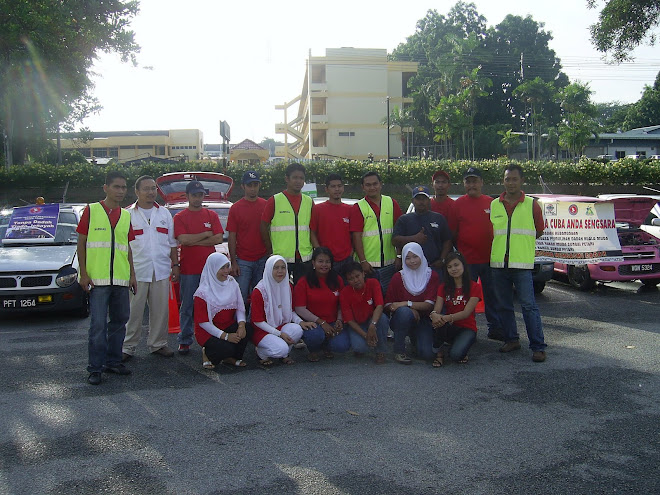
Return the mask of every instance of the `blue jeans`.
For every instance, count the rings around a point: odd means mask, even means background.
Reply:
[[[179,279],[181,304],[180,309],[180,331],[177,337],[178,344],[183,345],[192,345],[194,333],[193,316],[194,294],[198,287],[201,279],[201,274],[182,274]]]
[[[515,317],[513,301],[513,289],[514,285],[520,303],[529,341],[529,346],[532,351],[542,351],[546,348],[539,309],[535,301],[532,277],[532,270],[505,268],[492,268],[494,286],[497,294],[498,309],[506,342],[513,342],[519,340]]]
[[[383,295],[385,295],[391,279],[396,272],[395,265],[393,262],[392,264],[382,267],[373,269],[375,273],[375,277],[379,281],[382,289]]]
[[[383,314],[377,322],[376,330],[378,341],[375,349],[377,353],[387,353],[387,333],[389,325],[389,319]],[[366,353],[371,349],[367,344],[366,339],[358,334],[349,326],[347,327],[348,333],[353,351],[360,353]],[[359,325],[363,331],[367,332],[369,326],[372,321],[370,317],[367,321]]]
[[[90,324],[88,336],[88,363],[87,372],[102,372],[105,366],[118,366],[122,361],[122,348],[130,312],[129,293],[129,288],[120,286],[95,286],[90,292],[89,298],[90,310]]]
[[[433,345],[435,352],[439,351],[443,343],[447,343],[451,345],[449,352],[450,358],[455,361],[459,361],[465,358],[471,346],[475,343],[477,333],[470,329],[460,327],[450,324],[446,324],[434,330]]]
[[[255,261],[247,261],[237,258],[237,263],[240,269],[240,274],[237,279],[244,302],[246,302],[252,290],[258,283],[262,279],[266,261],[269,256],[265,256]]]
[[[433,359],[434,355],[433,348],[433,330],[429,318],[425,316],[421,316],[419,324],[416,321],[413,312],[409,307],[399,307],[392,315],[390,321],[390,326],[394,333],[395,338],[394,343],[394,352],[397,354],[405,354],[405,340],[407,336],[416,337],[417,351],[418,356],[424,359]]]
[[[347,327],[346,325],[340,334],[330,338],[326,338],[325,333],[320,325],[317,325],[311,329],[303,331],[302,339],[310,352],[318,352],[323,348],[324,348],[332,352],[343,353],[348,351],[351,347],[351,343],[349,335],[347,331]],[[327,322],[332,326],[334,326],[334,322]]]
[[[468,266],[470,273],[471,279],[476,282],[480,277],[483,291],[485,314],[488,324],[488,333],[499,333],[502,328],[502,322],[497,310],[497,297],[495,293],[495,289],[492,274],[492,270],[488,262],[480,264],[469,264]]]

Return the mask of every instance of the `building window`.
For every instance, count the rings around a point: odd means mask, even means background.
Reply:
[[[339,133],[339,137],[353,137],[355,136],[355,132],[351,131],[340,131]]]
[[[96,148],[91,151],[93,151],[93,155],[98,158],[104,158],[108,157],[108,152],[107,148]]]
[[[79,149],[80,153],[87,158],[90,158],[91,156],[91,152],[90,148],[83,148]]]
[[[164,145],[162,146],[156,146],[156,155],[165,155],[165,147]]]
[[[108,149],[108,157],[118,157],[119,155],[119,149],[116,147],[111,147],[109,148]]]
[[[326,141],[326,131],[324,130],[313,130],[312,141],[312,146],[315,147],[325,147],[327,146]]]
[[[618,159],[626,158],[625,157],[625,151],[618,151],[618,149],[615,153],[615,157]]]
[[[311,75],[312,83],[326,83],[326,65],[312,65],[311,69],[312,73]]]
[[[147,150],[153,150],[153,145],[138,145],[138,149]]]
[[[326,115],[326,98],[312,98],[311,102],[312,110],[312,115]]]
[[[644,159],[646,156],[646,151],[637,151],[637,155],[641,158],[643,157]]]
[[[128,149],[133,150],[135,149],[135,145],[122,145],[121,144],[120,149]]]

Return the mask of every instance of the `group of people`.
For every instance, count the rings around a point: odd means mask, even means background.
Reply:
[[[133,357],[141,337],[143,313],[148,303],[150,323],[147,344],[150,353],[168,358],[175,354],[167,345],[168,303],[171,280],[180,284],[180,331],[177,337],[179,355],[188,354],[195,339],[202,348],[203,366],[210,369],[220,364],[243,367],[247,343],[252,341],[261,366],[271,366],[275,360],[292,365],[291,350],[294,345],[308,348],[307,359],[312,362],[351,350],[359,357],[373,350],[376,363],[386,362],[388,329],[394,336],[394,360],[405,365],[412,362],[406,349],[408,340],[419,357],[442,367],[447,356],[458,362],[467,362],[469,349],[476,340],[475,306],[483,299],[490,338],[504,341],[501,353],[520,349],[513,305],[514,286],[520,300],[534,362],[545,361],[545,346],[540,316],[534,298],[531,270],[534,263],[535,239],[544,232],[541,207],[522,191],[523,171],[518,165],[507,166],[504,175],[505,192],[495,200],[481,193],[483,182],[480,170],[470,166],[462,178],[466,194],[455,201],[448,196],[450,176],[442,170],[432,176],[433,191],[423,184],[412,190],[413,213],[403,214],[396,200],[382,193],[382,180],[376,172],[368,172],[360,180],[365,196],[352,206],[343,202],[344,184],[339,174],[329,174],[324,183],[328,200],[317,205],[304,193],[305,166],[292,162],[285,171],[286,189],[267,200],[259,197],[260,177],[256,171],[244,172],[241,183],[244,196],[231,206],[227,222],[229,257],[215,250],[225,234],[217,213],[202,206],[206,188],[195,179],[186,185],[188,207],[173,217],[156,203],[157,186],[153,177],[141,176],[135,183],[136,202],[123,210],[120,206],[127,192],[126,178],[119,172],[109,172],[104,187],[106,198],[85,208],[78,227],[78,250],[81,287],[89,293],[90,313],[88,383],[101,384],[103,373],[131,374],[124,363]]]

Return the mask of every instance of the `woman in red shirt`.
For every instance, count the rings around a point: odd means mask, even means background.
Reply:
[[[444,364],[442,349],[443,342],[451,344],[449,355],[452,359],[460,363],[467,363],[467,353],[476,340],[477,328],[474,310],[479,300],[483,298],[481,285],[471,280],[465,259],[459,252],[452,252],[446,257],[443,272],[444,283],[439,286],[437,297],[434,308],[430,315],[434,330],[434,347],[438,349],[437,356],[433,363],[433,367],[440,367]],[[444,307],[446,315],[441,314]]]
[[[385,354],[387,350],[387,332],[389,325],[388,319],[383,313],[383,300],[382,289],[379,282],[374,278],[365,279],[365,275],[360,263],[352,262],[344,267],[344,275],[349,285],[343,288],[340,294],[340,302],[342,314],[346,323],[351,345],[357,356],[368,352],[369,348],[375,348],[376,354],[376,364],[385,363]]]
[[[220,253],[212,253],[207,259],[202,272],[199,286],[194,295],[194,329],[197,342],[203,349],[203,366],[208,369],[212,369],[221,362],[227,364],[239,367],[245,367],[245,363],[242,359],[248,341],[251,335],[251,326],[246,324],[244,304],[238,284],[234,278],[229,275],[230,263],[227,257]]]
[[[350,339],[347,332],[343,331],[344,327],[339,302],[340,291],[344,286],[343,281],[332,268],[334,260],[331,251],[326,247],[316,247],[313,252],[311,262],[312,270],[297,282],[293,292],[295,312],[302,318],[307,321],[315,322],[315,327],[304,331],[302,338],[309,351],[308,360],[314,362],[319,361],[318,353],[323,347],[325,358],[333,358],[333,352],[347,352],[350,348]]]
[[[390,326],[394,332],[395,338],[394,346],[395,360],[402,364],[412,364],[412,359],[406,355],[405,338],[410,335],[411,339],[416,342],[417,353],[420,358],[431,361],[435,356],[433,349],[433,330],[429,316],[435,302],[440,281],[437,273],[429,267],[421,246],[417,242],[406,243],[402,250],[403,266],[401,271],[395,273],[389,285],[385,299],[385,311],[391,314]]]
[[[303,321],[293,310],[292,299],[292,289],[289,279],[286,261],[282,256],[272,255],[266,262],[263,277],[252,292],[251,299],[251,318],[254,329],[252,339],[262,366],[268,366],[273,364],[272,358],[280,358],[284,364],[294,364],[293,360],[288,356],[293,345],[300,340],[304,330],[314,327],[316,323]]]

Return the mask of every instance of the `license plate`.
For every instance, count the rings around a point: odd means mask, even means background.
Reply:
[[[3,300],[2,305],[3,309],[28,309],[36,306],[36,298],[32,297],[28,298],[8,298]]]
[[[631,265],[631,271],[634,272],[646,272],[653,271],[653,265],[651,264],[644,264],[640,265]]]

